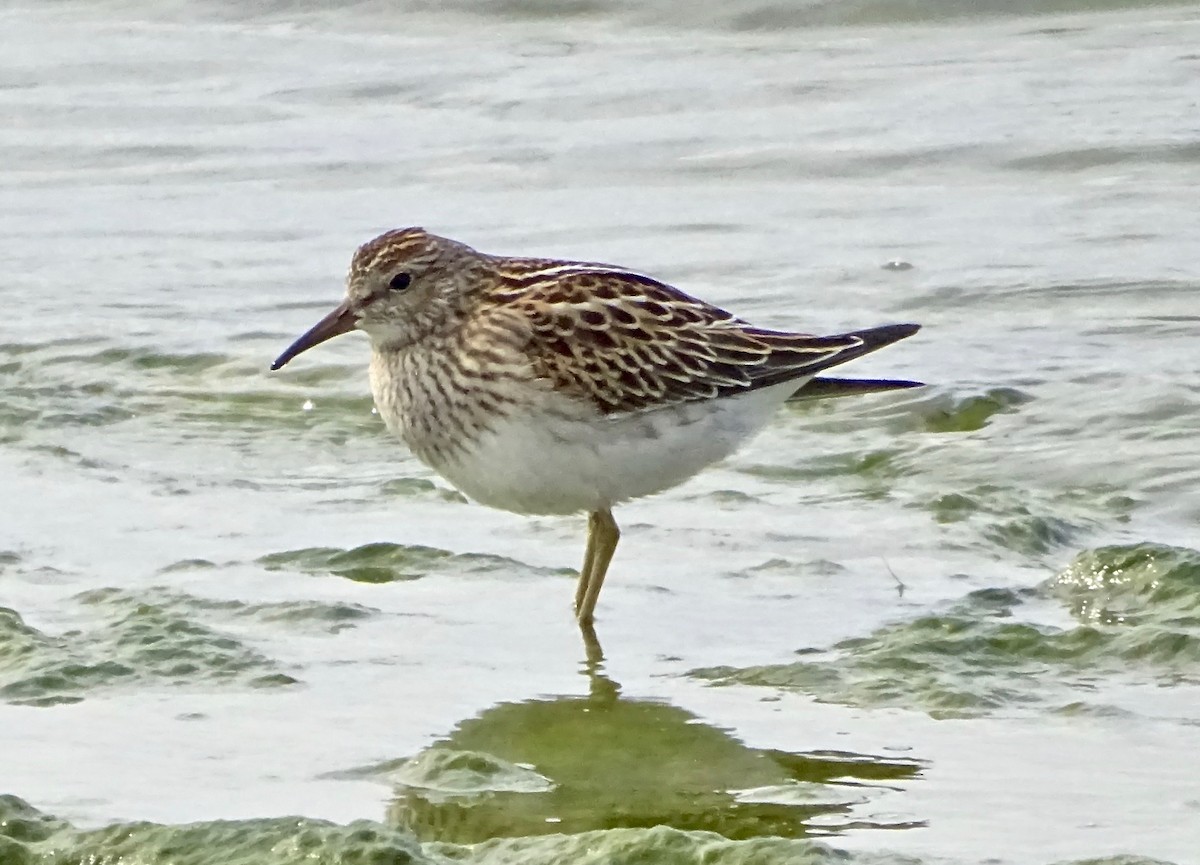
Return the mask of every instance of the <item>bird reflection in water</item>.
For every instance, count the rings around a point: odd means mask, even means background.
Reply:
[[[657,700],[622,698],[620,686],[605,674],[594,632],[584,670],[589,679],[589,694],[496,705],[463,722],[445,738],[412,759],[379,772],[395,785],[396,795],[389,809],[389,822],[410,831],[423,841],[477,843],[487,839],[665,825],[682,830],[708,830],[732,839],[774,836],[789,838],[836,834],[840,827],[906,828],[922,824],[918,820],[861,815],[862,806],[899,790],[921,773],[920,761],[832,751],[797,753],[751,747],[681,708]]]

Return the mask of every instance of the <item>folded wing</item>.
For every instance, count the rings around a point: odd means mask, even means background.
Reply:
[[[809,376],[854,359],[917,332],[917,324],[896,324],[824,337],[754,328],[726,311],[645,276],[599,265],[557,265],[544,268],[545,279],[538,279],[537,262],[532,262],[506,301],[519,307],[532,326],[527,350],[536,372],[558,389],[587,398],[604,414],[634,412],[683,402],[715,399]],[[874,388],[858,381],[843,387],[831,383],[845,380],[825,379],[810,383],[812,397],[912,386],[911,382],[874,382]]]

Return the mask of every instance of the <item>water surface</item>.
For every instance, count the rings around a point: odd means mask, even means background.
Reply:
[[[170,861],[183,850],[196,861],[875,863],[1199,862],[1200,468],[1195,190],[1200,180],[1200,7],[1184,3],[574,3],[153,4],[117,1],[10,5],[0,12],[0,169],[5,315],[0,317],[0,739],[4,744],[0,861]],[[336,302],[351,250],[384,228],[420,224],[488,251],[614,261],[651,273],[766,325],[821,332],[912,319],[921,334],[855,365],[857,373],[926,379],[923,391],[786,408],[755,443],[683,487],[618,510],[624,536],[598,612],[605,661],[590,665],[568,612],[584,521],[510,516],[467,503],[390,439],[370,407],[362,337],[342,338],[270,375],[269,360]]]

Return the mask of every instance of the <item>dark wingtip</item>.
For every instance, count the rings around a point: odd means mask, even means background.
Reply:
[[[921,325],[914,323],[899,323],[872,329],[872,332],[877,332],[882,335],[886,334],[895,340],[905,338],[914,334],[921,329]]]
[[[797,401],[879,393],[926,386],[924,382],[908,380],[876,379],[852,379],[817,377],[804,384],[788,401]]]
[[[855,352],[853,356],[858,356],[878,349],[908,337],[914,334],[921,329],[921,325],[913,323],[902,323],[885,325],[852,332],[847,335],[856,337],[862,340],[862,350]],[[839,359],[838,364],[845,361]],[[850,357],[843,356],[847,361]]]

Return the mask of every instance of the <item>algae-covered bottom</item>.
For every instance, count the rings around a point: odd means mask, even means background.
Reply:
[[[269,3],[73,0],[0,9],[0,188],[0,773],[0,865],[384,862],[749,865],[801,862],[1004,863],[1200,861],[1200,588],[1196,261],[1196,89],[1200,24],[1196,4],[1126,0],[840,0]],[[598,610],[599,663],[574,626],[570,604],[585,531],[581,518],[523,518],[473,505],[414,460],[372,411],[363,334],[341,336],[272,374],[270,360],[337,302],[353,248],[383,230],[412,223],[494,253],[612,262],[664,279],[762,326],[820,334],[912,320],[922,332],[846,368],[847,375],[926,380],[922,390],[784,406],[758,440],[681,487],[616,510],[623,534]]]
[[[612,865],[641,862],[668,865],[938,865],[933,861],[894,855],[844,853],[819,842],[778,838],[731,840],[713,832],[680,830],[662,826],[487,841],[472,845],[420,842],[408,832],[363,819],[346,825],[299,817],[197,823],[175,826],[142,822],[117,824],[85,831],[37,810],[16,796],[0,796],[0,862],[10,865],[333,865]],[[1054,865],[1171,865],[1158,860],[1124,855]]]
[[[1031,589],[978,589],[940,612],[885,626],[870,635],[843,640],[826,651],[802,650],[803,659],[789,664],[751,667],[697,669],[692,674],[704,679],[801,690],[819,699],[866,707],[892,706],[916,709],[940,717],[967,717],[993,712],[1013,713],[1036,708],[1057,712],[1117,710],[1114,691],[1097,688],[1099,681],[1122,686],[1122,700],[1137,703],[1139,690],[1200,685],[1200,551],[1145,543],[1101,548],[1078,555],[1066,569]],[[1070,625],[1044,623],[1061,609],[1076,621]],[[1031,615],[1021,616],[1023,605],[1038,608]]]

